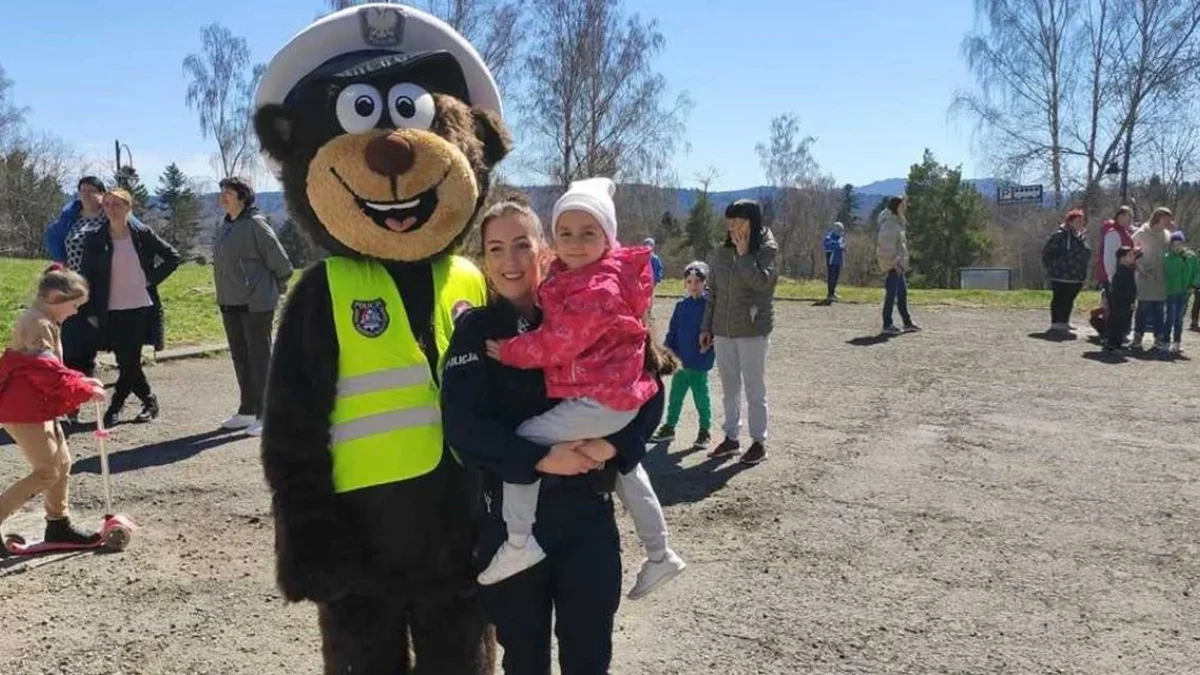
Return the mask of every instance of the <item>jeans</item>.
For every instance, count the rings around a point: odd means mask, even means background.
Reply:
[[[1109,302],[1108,309],[1105,342],[1108,347],[1115,349],[1122,348],[1128,335],[1133,313],[1133,308],[1132,304],[1113,303]]]
[[[828,296],[831,300],[834,296],[839,282],[841,269],[841,265],[829,265],[827,269],[827,278]]]
[[[1137,310],[1135,321],[1135,336],[1141,335],[1149,331],[1155,337],[1156,343],[1161,344],[1169,341],[1169,330],[1165,320],[1166,316],[1166,301],[1138,301]]]
[[[1069,324],[1075,301],[1082,288],[1082,283],[1076,282],[1051,281],[1053,295],[1050,308],[1052,325],[1062,325]]]
[[[1163,332],[1166,337],[1165,341],[1181,342],[1184,324],[1189,298],[1187,293],[1168,297],[1166,305],[1166,328]]]
[[[894,269],[888,272],[885,282],[885,299],[883,307],[883,324],[885,329],[894,326],[893,311],[893,305],[898,311],[905,326],[913,324],[907,308],[907,288],[905,276]]]
[[[1200,288],[1195,290],[1193,303],[1191,311],[1191,327],[1194,328],[1200,327]]]

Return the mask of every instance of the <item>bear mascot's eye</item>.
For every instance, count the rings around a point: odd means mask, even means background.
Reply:
[[[336,113],[339,124],[347,133],[354,134],[364,133],[374,128],[378,123],[383,113],[383,101],[380,92],[375,88],[369,85],[359,83],[348,86],[339,94],[336,104]]]
[[[394,86],[390,89],[388,96],[388,111],[394,126],[398,128],[427,130],[431,127],[436,111],[434,100],[432,95],[422,87],[411,83],[402,83]]]

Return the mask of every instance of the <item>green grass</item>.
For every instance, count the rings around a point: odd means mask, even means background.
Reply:
[[[1049,291],[1031,290],[1001,291],[941,289],[910,289],[908,293],[909,304],[917,306],[941,306],[982,309],[1043,309],[1049,306],[1051,295]],[[814,302],[823,300],[828,292],[824,281],[801,281],[781,278],[776,290],[776,298]],[[839,286],[838,293],[844,303],[865,304],[882,304],[884,297],[882,282],[878,288]],[[656,294],[670,296],[682,296],[684,292],[682,280],[665,280],[657,286]]]
[[[225,338],[220,316],[216,306],[211,267],[187,264],[181,267],[159,288],[166,314],[166,342],[168,348],[192,345],[224,342]],[[0,258],[0,334],[3,344],[7,344],[12,322],[33,298],[38,277],[49,262]]]
[[[224,334],[219,313],[215,305],[211,267],[186,263],[159,288],[166,312],[166,339],[168,347],[224,342]],[[1025,290],[1008,292],[941,289],[909,289],[909,303],[918,306],[942,306],[983,309],[1043,309],[1049,306],[1050,295],[1048,291]],[[47,262],[0,258],[0,344],[6,343],[14,319],[32,298],[36,281]],[[813,302],[824,299],[826,290],[824,282],[781,279],[775,295],[780,298]],[[883,289],[841,286],[838,293],[846,303],[878,304],[883,301]],[[683,296],[683,283],[677,280],[666,280],[657,287],[657,294],[665,296]]]

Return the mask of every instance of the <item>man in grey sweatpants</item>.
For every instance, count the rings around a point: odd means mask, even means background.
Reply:
[[[741,393],[744,386],[747,400],[749,428],[752,444],[741,458],[742,464],[755,465],[767,460],[767,400],[765,369],[770,334],[773,328],[773,297],[778,278],[774,263],[778,247],[770,230],[762,224],[761,208],[754,200],[738,200],[728,207],[725,214],[728,233],[725,243],[714,254],[710,264],[709,293],[700,336],[702,350],[716,348],[716,363],[722,383],[725,440],[708,455],[713,458],[731,457],[740,454]]]

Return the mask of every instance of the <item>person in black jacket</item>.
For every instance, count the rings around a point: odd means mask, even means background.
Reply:
[[[481,483],[476,563],[482,568],[505,539],[501,482],[529,483],[542,478],[534,532],[548,557],[535,567],[478,591],[504,651],[504,670],[510,675],[550,675],[551,614],[556,618],[560,665],[563,675],[608,674],[612,651],[613,620],[620,601],[621,571],[619,540],[612,500],[617,471],[634,471],[645,452],[646,439],[661,419],[663,403],[661,380],[658,394],[644,405],[633,422],[607,439],[563,443],[547,448],[521,438],[515,431],[524,420],[548,411],[558,402],[547,398],[543,371],[513,369],[487,357],[485,340],[505,339],[537,327],[541,317],[533,301],[547,250],[536,215],[524,204],[508,202],[494,206],[482,220],[481,237],[484,247],[484,269],[494,296],[488,307],[468,311],[460,316],[447,353],[442,384],[443,425],[448,443],[476,469]],[[648,367],[659,377],[666,368],[661,350],[647,350]]]
[[[1051,304],[1051,332],[1063,333],[1075,330],[1070,321],[1075,301],[1087,278],[1091,254],[1086,238],[1086,221],[1082,210],[1074,209],[1067,213],[1065,222],[1049,237],[1043,249],[1042,258],[1053,293]]]
[[[163,311],[157,287],[176,270],[180,262],[180,254],[152,230],[129,219],[134,199],[125,189],[114,189],[104,196],[102,205],[109,225],[89,234],[84,244],[81,271],[91,289],[89,301],[80,311],[100,334],[100,349],[114,352],[119,370],[119,378],[103,421],[105,427],[114,426],[129,395],[135,394],[143,404],[134,422],[147,422],[159,416],[159,405],[143,371],[141,353],[143,345],[153,345],[157,351],[163,349]]]
[[[1108,310],[1104,351],[1114,352],[1124,350],[1131,326],[1134,308],[1137,296],[1137,287],[1135,273],[1137,261],[1142,255],[1138,249],[1122,246],[1117,251],[1117,269],[1111,282],[1107,300]]]

